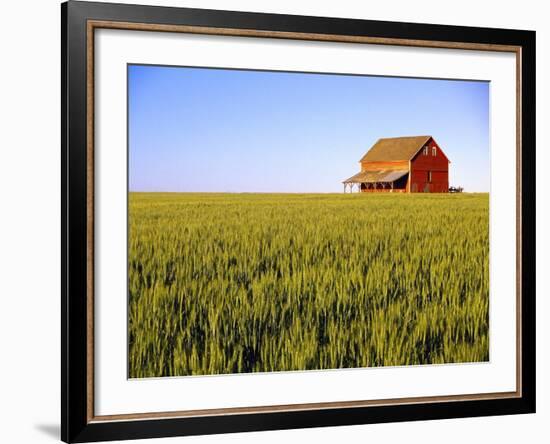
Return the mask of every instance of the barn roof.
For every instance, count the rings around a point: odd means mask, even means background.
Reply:
[[[343,183],[376,183],[387,182],[385,183],[393,182],[407,174],[409,170],[370,170],[366,171],[363,171],[345,180]]]
[[[360,162],[369,161],[403,161],[412,159],[414,156],[432,136],[414,136],[410,137],[380,138],[360,160]]]

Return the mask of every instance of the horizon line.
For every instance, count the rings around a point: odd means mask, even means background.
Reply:
[[[128,190],[128,193],[162,193],[166,194],[170,193],[175,194],[489,194],[491,191],[463,191],[459,193],[444,193],[440,192],[436,193],[424,192],[408,193],[398,192],[394,193],[388,192],[372,193],[352,192],[354,193],[340,191],[322,192],[302,192],[298,191],[294,192],[284,191],[171,191],[157,190],[153,191],[141,190]]]

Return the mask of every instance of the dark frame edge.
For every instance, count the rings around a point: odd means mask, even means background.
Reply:
[[[67,400],[68,388],[66,385],[68,375],[67,366],[68,361],[66,341],[67,324],[68,320],[67,311],[67,292],[66,283],[68,274],[67,269],[67,257],[66,253],[67,245],[67,178],[68,170],[66,165],[68,145],[67,140],[67,100],[68,96],[67,83],[67,2],[61,4],[61,93],[61,167],[61,261],[61,374],[61,421],[60,434],[61,440],[68,442],[69,437],[68,428],[68,404]]]
[[[86,442],[169,437],[264,431],[373,424],[380,423],[434,420],[442,419],[508,415],[532,413],[531,404],[522,398],[481,401],[449,402],[429,404],[416,404],[393,406],[350,408],[273,413],[212,416],[200,417],[89,423],[72,442]]]
[[[521,69],[522,88],[521,95],[521,130],[522,140],[521,163],[522,174],[521,181],[521,241],[522,247],[521,258],[522,330],[522,357],[522,397],[528,406],[530,413],[536,413],[536,269],[535,265],[536,249],[536,176],[535,172],[536,158],[536,31],[524,31],[521,45],[522,49],[521,56],[522,60]]]
[[[62,73],[61,110],[61,187],[62,191],[61,202],[62,236],[61,247],[61,311],[62,322],[61,341],[61,439],[65,442],[76,442],[78,436],[87,428],[87,336],[86,325],[87,321],[86,302],[86,219],[87,215],[86,198],[86,17],[90,10],[84,3],[69,1],[61,4],[61,69]]]

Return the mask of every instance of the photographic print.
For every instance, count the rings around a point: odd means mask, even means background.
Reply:
[[[479,81],[386,77],[332,73],[287,72],[129,64],[128,69],[128,377],[137,378],[489,362],[489,193],[490,189],[489,82]]]

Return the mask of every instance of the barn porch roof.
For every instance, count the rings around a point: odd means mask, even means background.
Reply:
[[[367,170],[356,174],[353,176],[343,181],[343,183],[388,183],[393,182],[408,174],[408,170]]]

